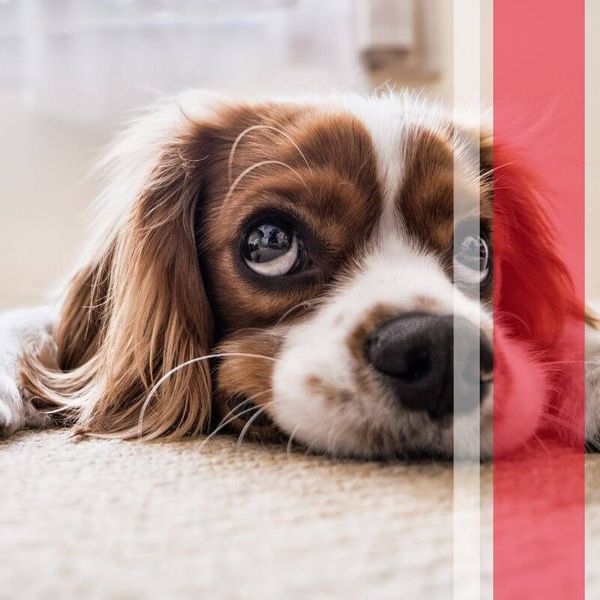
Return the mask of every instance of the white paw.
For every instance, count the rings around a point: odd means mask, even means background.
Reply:
[[[25,426],[25,412],[24,405],[14,378],[4,373],[0,372],[0,436],[5,437],[11,435],[17,430]]]
[[[51,420],[49,416],[35,409],[29,401],[24,401],[21,396],[18,385],[18,365],[19,357],[30,340],[47,330],[51,314],[50,309],[24,309],[0,314],[0,437],[6,437],[18,430],[27,427],[39,428],[49,425]]]
[[[35,409],[29,401],[24,401],[21,396],[14,377],[9,376],[5,373],[0,372],[0,438],[9,437],[17,431],[26,428],[43,428],[51,425],[51,417],[45,413]]]

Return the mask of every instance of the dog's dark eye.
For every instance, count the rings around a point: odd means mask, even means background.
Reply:
[[[482,284],[488,278],[490,271],[490,254],[489,247],[483,236],[472,234],[464,237],[458,246],[455,255],[455,269],[457,278],[464,283],[471,284]]]
[[[245,235],[242,246],[242,254],[245,262],[250,269],[261,275],[269,277],[275,277],[287,275],[297,271],[303,262],[304,252],[303,242],[294,230],[284,225],[271,222],[263,222],[250,229]]]

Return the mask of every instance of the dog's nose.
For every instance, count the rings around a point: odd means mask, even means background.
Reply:
[[[492,379],[493,355],[491,345],[475,326],[464,318],[417,313],[410,313],[387,322],[371,333],[367,339],[365,349],[368,360],[375,369],[386,377],[399,402],[409,409],[428,412],[432,418],[440,418],[456,410],[457,414],[469,412],[475,408],[474,399],[483,398]],[[454,331],[457,335],[458,361],[457,381],[454,382]],[[456,404],[453,399],[455,390],[457,394]],[[479,344],[479,361],[477,361],[477,348]]]

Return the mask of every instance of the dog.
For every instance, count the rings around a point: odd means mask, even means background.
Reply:
[[[242,102],[196,91],[156,104],[126,129],[101,166],[106,178],[89,252],[58,303],[50,308],[13,311],[0,316],[0,428],[6,436],[23,427],[72,426],[76,434],[134,439],[176,438],[226,429],[251,438],[285,441],[336,457],[391,458],[419,455],[451,457],[458,431],[467,455],[513,452],[565,413],[574,423],[583,410],[560,405],[561,378],[546,365],[562,361],[560,341],[568,321],[583,319],[567,270],[554,248],[551,227],[527,173],[480,129],[454,122],[443,109],[405,91],[366,97],[352,95]],[[478,351],[473,382],[481,406],[454,414],[454,331]],[[587,371],[587,438],[592,442],[600,427],[595,408],[600,371],[592,365]],[[600,347],[593,317],[587,316],[588,358]],[[507,393],[493,395],[500,374]],[[499,244],[503,245],[502,260],[492,260]],[[511,290],[502,286],[509,272]]]

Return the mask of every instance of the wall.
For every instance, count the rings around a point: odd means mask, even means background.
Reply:
[[[0,88],[0,163],[2,167],[0,179],[0,308],[41,302],[47,290],[59,284],[75,263],[86,239],[86,209],[97,188],[94,178],[86,178],[100,150],[111,136],[111,128],[97,123],[79,124],[46,114],[43,110],[28,108],[22,97],[6,87]],[[600,30],[600,3],[588,0],[587,77],[588,110],[587,119],[587,279],[588,297],[600,297],[600,236],[595,233],[600,226],[600,115],[598,108],[600,96],[600,37],[594,34]],[[452,3],[441,0],[428,0],[430,6],[437,7],[435,25],[440,33],[438,43],[441,76],[420,80],[402,71],[387,70],[377,74],[373,81],[374,87],[388,79],[407,85],[424,86],[430,95],[452,100]],[[484,66],[482,76],[483,100],[490,102],[492,93],[491,70],[491,0],[486,0],[482,5],[483,28],[482,59]],[[343,74],[345,85],[338,79],[332,87],[361,89],[368,78],[357,64],[352,75]],[[293,80],[297,70],[304,87],[310,79],[297,60],[286,71],[287,82]],[[319,73],[319,82],[323,86],[323,73]]]
[[[0,307],[39,303],[47,292],[61,281],[76,262],[85,238],[85,210],[96,191],[94,182],[86,178],[99,148],[105,140],[106,134],[95,129],[60,122],[26,110],[18,99],[7,93],[0,95],[0,162],[2,166],[0,177]]]

